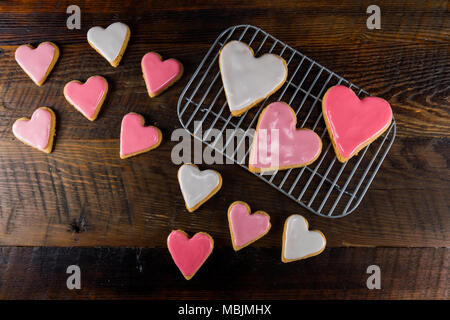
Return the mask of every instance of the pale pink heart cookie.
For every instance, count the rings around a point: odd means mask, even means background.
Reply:
[[[381,135],[390,126],[392,119],[392,110],[390,104],[383,99],[375,97],[367,97],[361,100],[356,95],[350,88],[339,85],[330,88],[325,94],[322,101],[322,109],[325,122],[339,162],[345,162],[355,155],[362,149]]]
[[[114,67],[118,67],[128,44],[130,37],[130,28],[125,24],[120,22],[116,22],[103,29],[102,27],[96,26],[89,29],[87,35],[88,43],[100,54]]]
[[[202,232],[196,233],[190,240],[188,236],[183,230],[173,230],[167,238],[167,245],[170,253],[175,263],[183,275],[187,280],[191,279],[207,259],[213,250],[214,242],[212,238],[209,234]]]
[[[90,121],[94,121],[97,117],[108,91],[108,84],[105,78],[101,76],[91,76],[84,84],[77,80],[74,80],[67,83],[64,88],[64,95],[67,101],[72,105]]]
[[[59,48],[54,44],[50,42],[42,42],[36,49],[27,44],[18,47],[15,52],[15,59],[20,66],[35,83],[40,86],[44,83],[49,73],[50,73],[59,57]]]
[[[185,203],[186,207],[189,212],[193,212],[217,193],[222,188],[222,177],[220,173],[214,170],[205,170],[201,171],[195,164],[183,164],[179,169],[177,174],[180,187]]]
[[[269,105],[261,112],[252,145],[249,161],[249,170],[252,172],[258,172],[280,170],[305,166],[315,161],[321,153],[322,145],[320,137],[313,131],[309,129],[296,129],[297,120],[294,110],[287,104],[283,102],[274,102]]]
[[[123,117],[121,126],[120,145],[120,157],[123,159],[149,151],[159,146],[162,140],[162,134],[160,130],[153,126],[144,126],[145,120],[142,116],[136,113],[129,113]]]
[[[159,54],[154,52],[150,52],[145,54],[142,60],[141,64],[143,75],[147,88],[150,97],[155,97],[174,83],[183,75],[183,66],[177,59],[168,59],[163,61]]]
[[[224,45],[220,51],[219,58],[219,65],[224,91],[230,111],[233,116],[239,116],[265,99],[277,91],[283,85],[286,80],[288,72],[287,63],[283,58],[275,54],[267,53],[257,58],[254,55],[253,49],[244,42],[233,40]]]
[[[13,133],[20,141],[46,153],[50,153],[52,150],[55,131],[56,118],[54,113],[50,108],[44,107],[40,107],[33,112],[31,119],[27,118],[21,118],[15,121],[12,128]]]
[[[228,209],[228,217],[232,243],[234,250],[237,251],[247,246],[261,238],[268,233],[271,227],[270,221],[270,217],[265,211],[258,211],[252,214],[251,215],[251,210],[247,203],[241,201],[237,201],[232,203]]]

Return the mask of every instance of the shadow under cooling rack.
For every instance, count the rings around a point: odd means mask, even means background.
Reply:
[[[335,85],[345,85],[352,89],[360,98],[367,97],[368,93],[259,28],[249,25],[240,25],[228,28],[220,34],[207,53],[184,89],[178,101],[177,109],[179,121],[188,132],[211,148],[248,170],[247,164],[252,138],[251,129],[255,128],[260,113],[265,106],[272,102],[279,101],[287,102],[296,112],[298,121],[297,126],[312,129],[321,137],[323,145],[322,152],[318,159],[309,166],[263,174],[252,173],[312,212],[324,217],[337,218],[345,216],[354,211],[363,198],[393,142],[396,134],[395,119],[385,133],[345,163],[340,163],[336,157],[322,116],[321,99],[328,88]],[[253,48],[256,57],[266,53],[274,53],[284,58],[288,66],[288,78],[284,85],[271,96],[239,117],[232,117],[227,104],[221,79],[218,61],[220,49],[230,40],[238,40],[246,43]],[[229,136],[225,134],[227,129],[239,129],[249,134]],[[224,139],[212,139],[212,129],[221,134]],[[236,159],[237,150],[243,150],[244,158]],[[233,152],[227,152],[232,145]]]

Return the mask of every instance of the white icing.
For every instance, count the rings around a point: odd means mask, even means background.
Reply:
[[[120,22],[117,22],[112,24],[105,29],[97,26],[90,28],[87,34],[88,41],[110,62],[113,62],[118,56],[121,50],[127,36],[128,29],[127,25]]]
[[[309,231],[307,221],[302,215],[292,215],[287,219],[286,223],[283,248],[284,258],[287,260],[299,259],[321,251],[326,246],[326,241],[324,237],[321,233],[314,231]]]
[[[195,166],[187,164],[183,164],[180,168],[178,172],[178,178],[181,190],[186,203],[188,208],[193,208],[200,203],[212,193],[212,191],[218,187],[220,183],[220,175],[216,171],[212,170],[207,170],[201,171]]]
[[[287,69],[284,60],[279,56],[272,54],[266,54],[256,59],[247,45],[238,41],[231,41],[222,48],[219,60],[223,84],[230,110],[235,111],[243,109],[249,106],[259,100],[267,96],[284,82],[287,76]]]

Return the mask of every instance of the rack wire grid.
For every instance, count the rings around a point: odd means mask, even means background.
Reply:
[[[267,104],[276,101],[285,101],[297,112],[297,126],[312,129],[321,137],[323,145],[322,152],[318,159],[308,166],[269,173],[252,173],[267,183],[313,213],[323,217],[336,218],[344,217],[354,211],[363,198],[389,150],[394,140],[396,132],[395,120],[381,136],[345,163],[340,163],[336,157],[322,115],[321,98],[329,87],[340,84],[348,86],[361,98],[369,95],[368,93],[259,28],[251,25],[237,25],[227,29],[220,34],[208,51],[179,97],[177,108],[179,120],[184,129],[211,148],[214,152],[218,152],[232,163],[236,163],[248,170],[247,162],[255,127],[260,113]],[[221,79],[218,61],[220,49],[231,40],[238,40],[246,43],[253,48],[256,58],[264,53],[274,53],[284,58],[288,66],[288,78],[280,89],[262,102],[239,117],[232,117],[228,107]],[[217,135],[210,134],[218,129],[222,138],[229,129],[242,129],[246,135],[233,134],[223,139],[217,139]],[[239,148],[245,148],[244,158],[235,159]],[[236,142],[230,154],[227,148]]]

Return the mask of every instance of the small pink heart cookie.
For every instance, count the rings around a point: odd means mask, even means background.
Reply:
[[[150,97],[154,97],[164,91],[181,77],[183,73],[183,66],[177,59],[168,59],[162,62],[162,58],[157,52],[150,52],[145,54],[142,60],[141,64],[143,75],[147,88]]]
[[[295,112],[289,105],[283,102],[275,102],[270,104],[261,112],[253,141],[249,159],[249,171],[256,172],[280,170],[305,166],[315,161],[321,153],[322,145],[320,137],[313,131],[309,129],[296,129],[296,125],[297,121]]]
[[[160,130],[153,126],[145,126],[145,119],[140,115],[136,113],[129,113],[123,117],[121,126],[120,143],[120,157],[123,159],[130,157],[152,150],[159,146],[162,140],[162,134]]]
[[[270,217],[265,211],[258,211],[252,214],[251,215],[251,210],[247,203],[241,201],[237,201],[232,203],[228,209],[228,217],[232,243],[234,250],[237,251],[247,246],[261,238],[268,233],[271,227],[270,221]]]
[[[18,47],[15,52],[15,59],[20,66],[35,83],[40,86],[44,83],[49,73],[50,73],[59,57],[59,49],[53,42],[43,42],[35,48],[27,44]]]
[[[196,233],[190,240],[188,236],[183,230],[173,230],[167,238],[167,245],[170,253],[175,263],[183,275],[187,280],[191,279],[207,259],[213,250],[214,242],[211,236],[204,232]]]
[[[392,110],[389,103],[383,99],[375,97],[367,97],[361,100],[356,95],[350,88],[339,85],[330,88],[325,94],[322,101],[322,109],[325,122],[337,157],[340,162],[345,162],[355,155],[362,149],[380,136],[389,126],[392,120]]]
[[[101,76],[91,76],[84,84],[77,80],[74,80],[67,83],[64,88],[64,95],[67,101],[72,105],[90,121],[94,121],[97,117],[108,91],[108,84],[105,78]]]
[[[33,112],[31,119],[27,118],[21,118],[15,121],[12,128],[13,133],[20,141],[46,153],[51,153],[53,145],[53,141],[55,133],[56,118],[54,113],[50,108],[44,107],[40,107]]]

